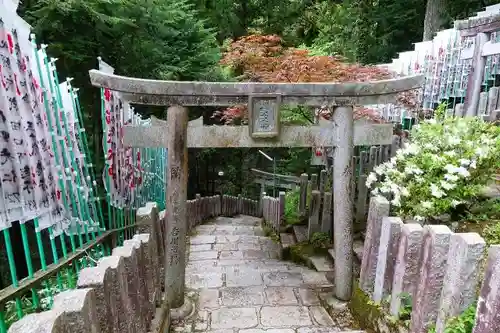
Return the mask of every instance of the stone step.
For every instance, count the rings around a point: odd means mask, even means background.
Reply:
[[[293,234],[285,233],[281,233],[280,236],[281,244],[283,249],[287,249],[297,243],[296,242]]]
[[[190,236],[190,245],[212,244],[216,243],[220,244],[227,243],[252,243],[257,244],[273,242],[270,238],[264,236],[248,235],[211,235],[197,234],[195,229],[195,234],[192,236]]]
[[[331,259],[326,255],[316,255],[309,257],[309,259],[313,267],[319,272],[329,272],[334,271],[334,265]]]
[[[263,229],[259,226],[234,225],[210,225],[201,225],[196,227],[195,231],[197,235],[246,235],[261,236],[265,236]]]
[[[362,261],[363,253],[363,249],[364,245],[362,241],[357,240],[353,242],[353,251],[355,258],[357,258],[359,261],[360,262]],[[328,250],[329,256],[332,261],[335,262],[335,250],[332,248]]]
[[[296,225],[297,226],[293,226],[293,229],[297,242],[301,242],[308,241],[308,231],[306,226],[302,226]]]
[[[204,225],[222,225],[255,226],[260,226],[261,222],[262,219],[260,218],[249,216],[243,215],[239,215],[232,218],[226,217],[218,217]]]

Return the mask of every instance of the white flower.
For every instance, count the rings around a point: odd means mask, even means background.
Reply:
[[[433,184],[430,185],[431,193],[434,197],[439,198],[443,197],[445,194],[437,185]]]
[[[432,208],[433,204],[431,201],[423,201],[422,203],[422,207],[426,209],[428,209]]]
[[[409,197],[409,192],[405,187],[401,187],[400,190],[401,196],[407,197],[408,195]]]
[[[469,166],[471,163],[471,161],[467,159],[460,159],[459,161],[461,166]]]
[[[451,157],[452,157],[456,156],[456,152],[454,151],[448,151],[444,152],[444,155]]]
[[[462,201],[452,200],[451,203],[452,207],[455,207],[460,204],[464,202]]]
[[[390,202],[395,206],[400,207],[401,205],[400,198],[399,196],[395,196],[393,200]]]
[[[469,166],[470,168],[475,169],[477,168],[477,164],[476,160],[472,160]]]
[[[453,174],[445,174],[444,177],[447,181],[454,182],[458,180],[459,178],[459,177]]]
[[[457,145],[461,143],[461,139],[458,137],[454,137],[452,136],[448,138],[448,141],[447,139],[449,145]]]
[[[456,187],[456,184],[452,183],[444,182],[446,181],[441,181],[440,183],[443,188],[447,190],[450,190]]]
[[[385,166],[386,165],[383,164],[379,165],[374,168],[374,172],[379,175],[382,175],[384,171],[385,167]]]
[[[475,153],[479,158],[487,156],[488,152],[488,148],[486,147],[478,147],[475,149]]]
[[[421,221],[425,220],[425,218],[421,216],[417,215],[412,218],[417,221]]]
[[[465,168],[463,167],[459,167],[456,172],[460,175],[465,178],[466,177],[470,176],[470,175],[469,171]]]
[[[424,120],[426,122],[424,123],[432,124],[436,124],[436,119],[432,118]]]
[[[375,173],[371,172],[368,176],[366,181],[366,185],[369,189],[370,188],[373,182],[377,181],[377,177],[376,177]]]

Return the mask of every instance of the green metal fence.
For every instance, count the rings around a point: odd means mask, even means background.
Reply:
[[[159,209],[164,209],[165,195],[165,180],[164,176],[166,149],[123,149],[116,153],[118,160],[131,162],[120,176],[132,174],[131,181],[112,191],[109,185],[113,179],[109,173],[109,163],[105,167],[104,181],[107,185],[106,196],[100,197],[95,169],[91,162],[87,135],[83,127],[83,112],[78,101],[78,89],[71,87],[71,78],[60,84],[55,67],[55,60],[48,57],[45,51],[46,46],[37,47],[34,35],[29,38],[29,28],[19,17],[14,20],[4,13],[10,14],[0,2],[0,46],[8,50],[7,58],[15,69],[14,80],[27,95],[17,97],[41,102],[42,113],[50,130],[48,137],[54,152],[52,163],[57,171],[57,183],[64,209],[68,217],[64,223],[55,223],[47,227],[38,217],[19,221],[7,221],[8,227],[1,228],[0,252],[0,333],[4,333],[12,323],[29,313],[51,309],[54,295],[64,290],[77,287],[78,271],[86,267],[94,266],[102,256],[111,254],[113,248],[122,245],[124,240],[133,238],[136,209],[149,201],[158,201]],[[128,122],[144,122],[127,106],[117,110],[116,137],[121,140],[121,128]],[[106,92],[102,91],[103,120],[106,114]],[[111,129],[103,122],[103,130],[106,135]],[[7,214],[7,210],[4,206],[0,220]],[[1,79],[4,84],[6,76],[2,74]],[[123,103],[117,95],[117,102]]]

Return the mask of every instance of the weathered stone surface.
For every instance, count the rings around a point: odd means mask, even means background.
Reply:
[[[273,305],[298,305],[298,301],[296,297],[294,292],[294,288],[290,287],[267,287],[265,290],[265,294],[267,299],[267,303]]]
[[[140,240],[134,237],[133,239],[124,241],[124,247],[130,246],[134,248],[136,252],[137,258],[137,279],[139,288],[138,292],[139,292],[138,296],[140,311],[140,315],[142,316],[142,320],[146,328],[149,328],[149,325],[153,316],[155,307],[153,307],[154,304],[150,301],[148,289],[147,284],[148,275],[147,273],[148,271],[146,266],[147,262],[145,253],[144,253],[147,249]]]
[[[7,333],[66,333],[64,329],[64,323],[60,312],[54,311],[47,311],[40,313],[30,314],[17,321],[12,324]],[[98,331],[91,333],[102,333],[99,329]]]
[[[123,258],[119,256],[110,256],[99,259],[99,266],[103,268],[109,267],[111,275],[110,278],[111,283],[109,285],[111,289],[110,295],[112,324],[114,332],[133,332],[134,326],[132,318],[136,314],[133,313],[131,300],[128,295],[128,286],[127,275]]]
[[[411,318],[412,318],[410,330],[416,333],[423,333],[428,331],[429,327],[435,323],[439,307],[439,302],[443,286],[444,276],[446,271],[450,239],[452,232],[447,226],[441,225],[428,225],[424,227],[423,236],[423,241],[420,268],[420,275],[413,301]]]
[[[334,266],[332,262],[325,256],[317,255],[315,256],[311,256],[309,259],[313,265],[315,269],[319,272],[323,272],[334,271]]]
[[[227,306],[248,306],[263,305],[265,302],[265,295],[263,286],[253,286],[251,287],[232,287],[221,289],[221,299],[222,305]]]
[[[403,225],[403,221],[399,218],[395,217],[384,217],[382,220],[382,227],[379,248],[373,297],[371,298],[376,302],[380,302],[384,298],[391,293],[398,248]]]
[[[128,297],[130,301],[132,312],[134,314],[133,321],[133,325],[138,333],[146,329],[140,309],[142,297],[139,295],[141,291],[139,279],[138,266],[138,256],[135,247],[130,246],[123,246],[113,249],[112,254],[114,256],[121,256],[124,261],[124,266],[127,273],[127,284]]]
[[[265,327],[279,327],[302,326],[312,325],[313,324],[309,315],[307,307],[299,306],[281,306],[271,307],[263,306],[260,311],[261,324]]]
[[[323,307],[319,306],[312,306],[314,307],[310,307],[309,311],[314,323],[320,326],[334,326],[334,322],[328,313]]]
[[[157,204],[153,202],[148,202],[145,207],[138,208],[136,215],[137,217],[136,223],[137,227],[137,233],[150,235],[149,242],[149,250],[151,258],[152,266],[151,268],[155,286],[154,294],[158,301],[160,299],[161,285],[164,281],[164,270],[160,268],[164,266],[165,261],[164,248],[164,241],[163,234],[161,231],[161,224],[163,220],[158,212]],[[162,218],[165,215],[163,211]]]
[[[95,304],[97,313],[100,330],[104,333],[109,333],[113,332],[112,305],[113,290],[112,286],[113,282],[112,280],[113,276],[110,268],[106,266],[97,266],[95,267],[91,267],[85,268],[80,271],[77,283],[78,288],[91,288],[95,291],[96,304]]]
[[[367,224],[367,230],[364,245],[363,257],[361,265],[361,269],[359,283],[361,289],[365,292],[370,295],[373,293],[376,273],[376,268],[378,259],[379,244],[382,226],[382,219],[389,215],[389,210],[390,206],[388,201],[384,198],[380,197],[371,197],[370,202]]]
[[[457,316],[469,307],[476,300],[476,292],[479,281],[478,279],[481,268],[480,266],[486,244],[484,240],[476,233],[466,233],[462,234],[452,234],[450,241],[450,246],[448,254],[446,274],[444,278],[443,286],[436,325],[436,333],[443,333],[447,320],[452,317]]]
[[[393,283],[391,297],[390,311],[393,316],[398,317],[401,306],[401,295],[404,293],[411,295],[415,295],[415,290],[420,272],[419,270],[421,250],[422,245],[423,229],[420,224],[405,224],[403,226],[394,271]]]
[[[303,278],[301,273],[289,272],[281,272],[276,272],[263,273],[264,280],[264,284],[268,286],[291,286],[298,287],[303,284]]]
[[[160,282],[156,280],[154,264],[155,264],[155,260],[152,259],[154,255],[152,251],[151,238],[149,234],[135,234],[133,239],[141,242],[143,250],[144,270],[145,285],[147,290],[149,303],[149,307],[148,314],[152,319],[156,306],[156,294],[155,294],[157,287],[160,287]]]
[[[212,329],[242,328],[250,328],[254,327],[258,325],[257,313],[255,308],[223,308],[212,311],[212,320],[211,325]]]
[[[79,289],[77,290],[68,290],[55,295],[54,299],[53,310],[61,313],[61,320],[64,324],[64,332],[71,333],[93,333],[100,332],[99,319],[98,319],[96,303],[96,296],[93,289]]]
[[[307,305],[305,306],[313,305],[317,305],[321,303],[317,294],[313,289],[299,288],[298,290],[298,294],[302,305]]]
[[[487,264],[479,297],[477,310],[476,313],[476,323],[472,333],[477,333],[498,332],[500,329],[500,245],[492,245],[489,250]]]

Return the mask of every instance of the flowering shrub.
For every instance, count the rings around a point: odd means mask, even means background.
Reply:
[[[483,121],[478,118],[451,118],[440,120],[430,119],[413,128],[410,143],[398,151],[396,155],[387,162],[375,167],[373,172],[368,176],[366,185],[374,196],[382,196],[390,200],[392,207],[399,216],[416,220],[422,220],[448,213],[452,213],[458,205],[467,205],[473,199],[478,196],[483,188],[500,168],[500,127]]]

